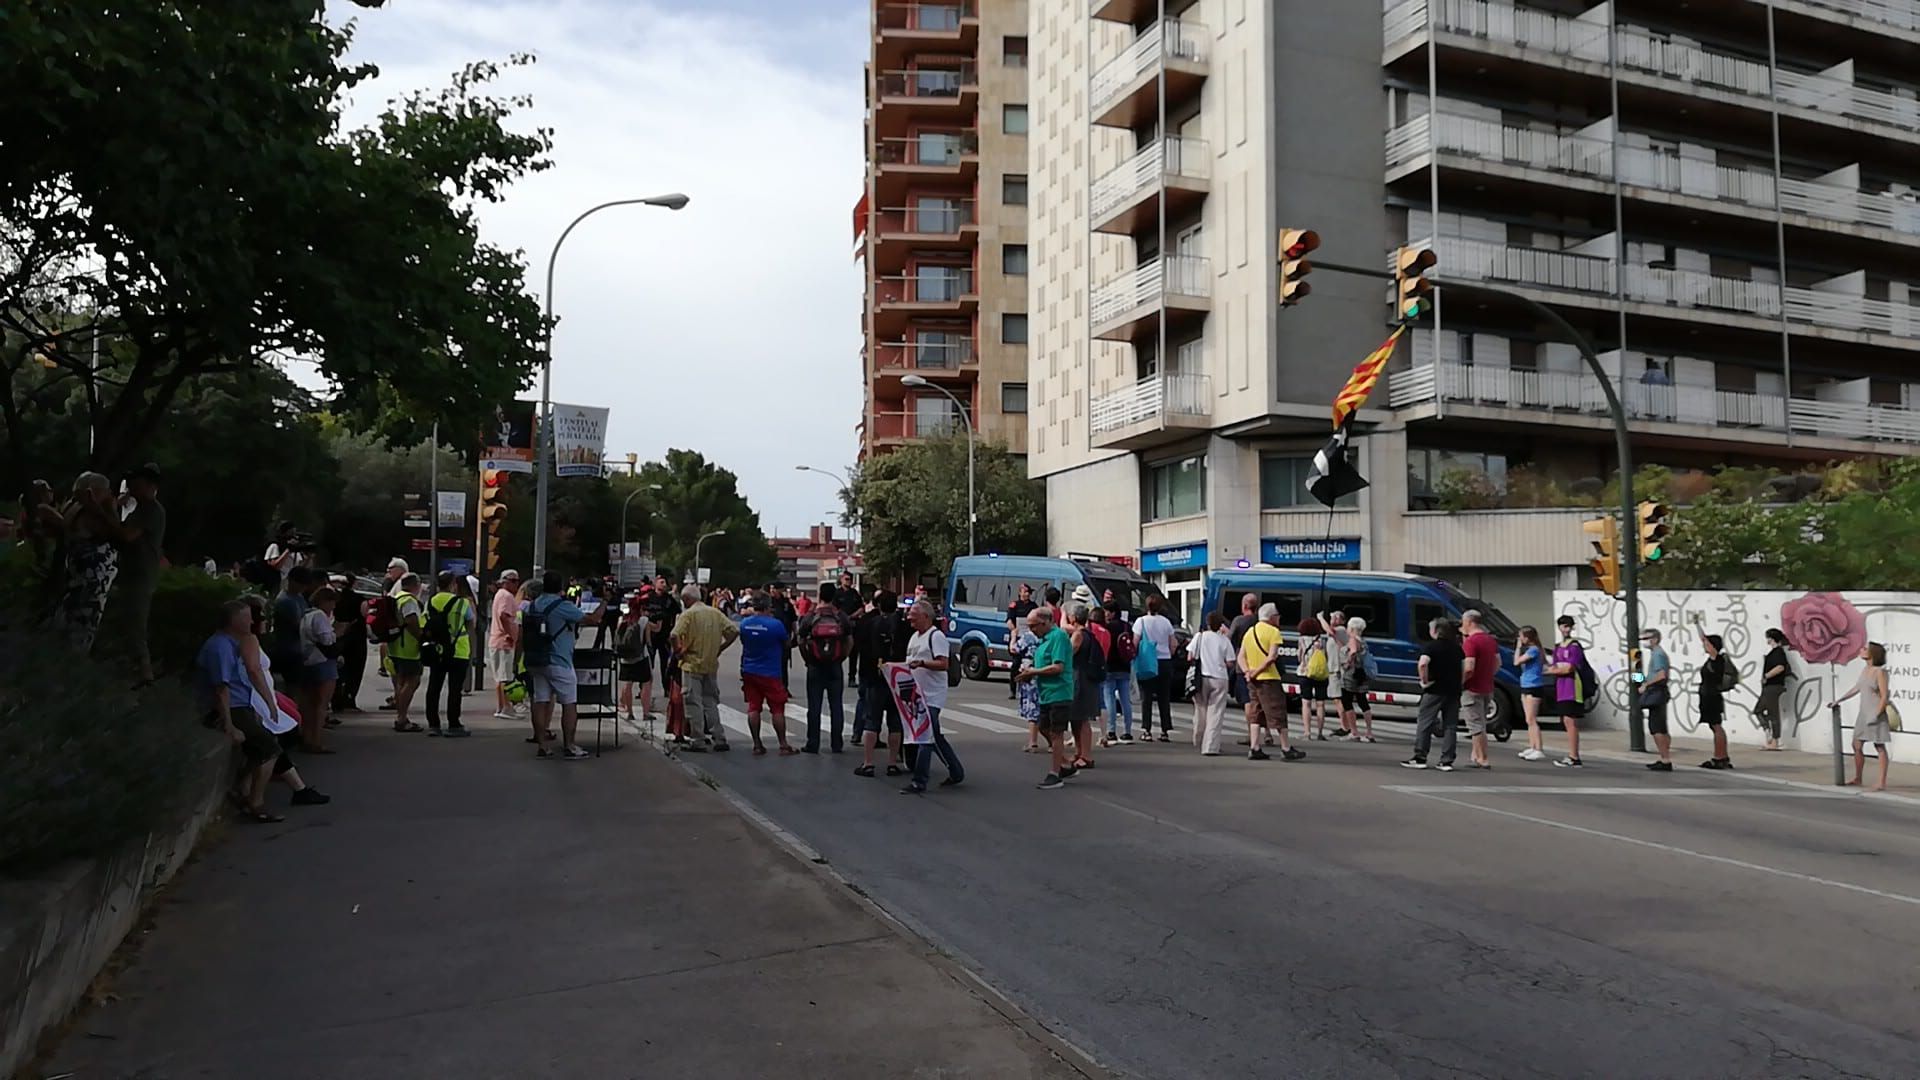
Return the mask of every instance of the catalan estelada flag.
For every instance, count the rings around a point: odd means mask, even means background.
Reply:
[[[1334,400],[1332,408],[1333,427],[1339,429],[1352,414],[1365,403],[1381,376],[1399,340],[1406,331],[1406,326],[1401,326],[1381,346],[1356,365],[1348,381]]]

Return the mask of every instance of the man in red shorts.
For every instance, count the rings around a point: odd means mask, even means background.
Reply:
[[[789,697],[783,678],[783,661],[789,645],[789,635],[784,621],[769,613],[770,603],[765,594],[757,593],[748,599],[748,613],[740,622],[742,686],[748,713],[749,729],[755,757],[767,753],[761,737],[761,716],[763,708],[770,713],[780,755],[788,757],[799,752],[788,743],[784,711]]]

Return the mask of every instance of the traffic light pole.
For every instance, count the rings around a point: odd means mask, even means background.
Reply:
[[[1623,551],[1620,558],[1622,597],[1625,608],[1626,655],[1628,668],[1626,681],[1630,750],[1644,753],[1646,746],[1644,723],[1638,683],[1634,677],[1638,667],[1640,635],[1638,593],[1638,535],[1634,510],[1633,469],[1628,422],[1621,399],[1588,340],[1554,310],[1522,294],[1473,282],[1440,282],[1434,283],[1436,289],[1456,289],[1500,297],[1520,304],[1555,327],[1567,341],[1578,349],[1602,389],[1614,427],[1620,491],[1621,544],[1631,544],[1631,551]],[[1394,274],[1381,270],[1314,262],[1315,269],[1393,281]]]

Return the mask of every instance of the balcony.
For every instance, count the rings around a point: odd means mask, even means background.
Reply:
[[[962,418],[950,412],[937,412],[923,413],[915,411],[894,410],[874,412],[868,426],[867,437],[870,442],[878,444],[898,444],[915,440],[965,433],[966,425]]]
[[[1207,29],[1191,20],[1169,19],[1145,31],[1124,52],[1098,69],[1092,79],[1089,92],[1093,124],[1134,129],[1157,117],[1159,108],[1159,80],[1164,75],[1166,102],[1169,109],[1198,95],[1207,77]]]
[[[1790,432],[1827,439],[1920,443],[1920,410],[1895,405],[1825,400],[1709,388],[1628,382],[1622,389],[1622,403],[1636,426],[1652,423],[1716,428],[1742,441],[1777,443],[1779,434]],[[1529,422],[1552,424],[1555,416],[1578,415],[1600,418],[1609,416],[1604,394],[1590,373],[1535,371],[1493,366],[1429,361],[1390,375],[1389,404],[1398,410],[1440,400],[1527,412]]]
[[[1142,449],[1174,441],[1192,432],[1210,429],[1213,395],[1209,376],[1200,374],[1176,373],[1151,375],[1127,388],[1093,398],[1090,414],[1092,441],[1096,447],[1115,449]]]
[[[1920,35],[1920,3],[1915,0],[1784,0],[1783,8],[1798,8],[1815,17],[1830,18],[1836,14],[1841,17],[1832,21],[1850,23],[1857,20],[1868,25],[1862,28],[1873,30],[1876,25]]]
[[[1088,0],[1090,18],[1122,23],[1137,27],[1159,16],[1161,6],[1159,0]],[[1176,15],[1194,5],[1199,0],[1166,0],[1165,11],[1169,16]]]
[[[874,121],[881,133],[891,135],[903,134],[913,124],[922,120],[958,122],[971,122],[978,107],[978,73],[973,63],[946,69],[925,67],[881,72],[876,79],[877,99],[880,107],[874,111]]]
[[[1170,324],[1197,321],[1211,310],[1210,294],[1212,274],[1208,260],[1195,256],[1175,256],[1165,259],[1152,259],[1121,278],[1098,287],[1092,294],[1090,312],[1093,334],[1097,339],[1129,342],[1138,340],[1154,330],[1163,315]]]
[[[899,0],[881,0],[875,12],[875,37],[874,63],[882,70],[902,68],[913,54],[930,51],[972,54],[978,46],[980,24],[975,0],[946,0],[942,2],[903,2]]]
[[[979,298],[973,270],[965,267],[922,267],[917,274],[877,279],[874,288],[874,324],[876,333],[887,337],[903,335],[911,322],[917,318],[971,319],[977,310]]]
[[[872,150],[876,176],[876,197],[884,204],[904,201],[909,186],[931,182],[970,186],[977,180],[979,168],[979,142],[977,129],[926,132],[910,137],[884,137],[877,140]]]
[[[1432,5],[1435,30],[1451,45],[1481,52],[1487,44],[1516,49],[1523,57],[1560,69],[1604,79],[1610,51],[1605,19],[1571,19],[1540,10],[1481,0],[1408,0],[1384,14],[1384,34],[1389,54],[1401,55],[1425,32],[1428,4]],[[1775,90],[1767,65],[1631,26],[1622,26],[1616,35],[1621,81],[1696,98],[1708,96],[1752,110],[1769,111]],[[1849,75],[1833,73],[1849,66],[1844,64],[1823,73],[1780,69],[1777,90],[1783,114],[1810,122],[1852,128],[1864,125],[1877,134],[1920,139],[1920,100],[1856,84]],[[1588,62],[1592,67],[1562,64],[1561,58]],[[1604,4],[1593,10],[1603,15],[1610,9]]]
[[[1581,307],[1610,307],[1617,288],[1613,259],[1553,250],[1509,246],[1444,236],[1435,249],[1439,262],[1432,276],[1443,284],[1448,279],[1498,282],[1590,297]],[[1713,317],[1715,312],[1756,318],[1756,328],[1770,329],[1781,314],[1782,290],[1773,283],[1721,277],[1702,272],[1633,265],[1626,268],[1622,291],[1626,301],[1670,309],[1679,317]],[[1920,308],[1817,288],[1789,287],[1784,290],[1787,322],[1906,338],[1920,337]]]
[[[1435,148],[1448,163],[1471,171],[1493,165],[1613,183],[1614,153],[1610,139],[1517,128],[1492,121],[1440,113],[1437,118],[1425,115],[1387,133],[1386,162],[1390,176],[1426,167]],[[1680,195],[1710,213],[1721,205],[1737,206],[1771,222],[1775,197],[1774,175],[1768,170],[1724,166],[1678,153],[1622,144],[1619,180],[1629,187]],[[1784,178],[1778,186],[1781,211],[1817,222],[1864,227],[1897,233],[1901,243],[1920,238],[1920,202],[1818,180]]]
[[[1210,189],[1211,149],[1203,139],[1172,137],[1156,141],[1096,181],[1090,191],[1090,216],[1095,231],[1133,236],[1157,224],[1164,192],[1167,217],[1173,218],[1190,212],[1204,201]]]
[[[968,336],[950,335],[940,340],[896,340],[881,344],[875,353],[875,370],[877,374],[897,376],[925,372],[961,372],[977,369],[979,358],[975,338]]]

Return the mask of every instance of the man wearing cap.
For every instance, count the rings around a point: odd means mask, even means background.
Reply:
[[[520,579],[516,570],[508,569],[498,576],[495,592],[490,602],[487,635],[488,672],[495,685],[497,706],[495,718],[514,719],[515,713],[507,693],[507,685],[516,679],[515,660],[520,630],[518,600]]]
[[[158,498],[160,472],[157,465],[148,462],[127,475],[127,487],[134,501],[121,521],[125,532],[120,559],[120,569],[116,582],[116,607],[117,623],[142,685],[154,678],[149,646],[149,620],[151,604],[163,558],[162,548],[167,523],[165,510]]]

